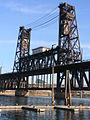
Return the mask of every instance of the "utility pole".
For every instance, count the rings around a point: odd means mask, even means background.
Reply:
[[[54,63],[53,61],[52,70],[52,106],[54,106]]]
[[[52,61],[53,59],[52,68],[52,106],[54,106],[54,59],[53,46],[56,44],[53,44],[52,47]]]
[[[66,70],[66,78],[65,91],[65,105],[70,105],[68,106],[72,105],[72,101],[71,92],[71,87],[69,75],[69,70]]]

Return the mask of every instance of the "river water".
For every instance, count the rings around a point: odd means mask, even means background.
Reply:
[[[72,111],[56,110],[46,110],[46,111],[41,113],[32,111],[24,110],[20,110],[22,111],[0,111],[0,120],[90,120],[90,112],[89,110],[79,111],[78,113],[70,112]],[[10,96],[12,97],[8,96],[7,97],[5,96],[0,96],[0,104],[3,105],[17,105],[15,104],[24,105],[32,105],[30,104],[37,105],[44,105],[48,104],[51,105],[51,98],[49,97],[18,97]],[[73,105],[81,105],[79,104],[90,106],[90,99],[84,99],[74,98],[72,99]],[[64,104],[64,101],[62,100],[55,100],[55,104]]]

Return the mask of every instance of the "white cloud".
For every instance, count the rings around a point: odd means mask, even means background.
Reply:
[[[29,7],[19,3],[11,2],[10,3],[6,3],[4,6],[4,7],[13,11],[14,11],[27,14],[42,14],[44,12],[45,14],[45,10],[47,10],[45,5],[40,5],[32,7],[34,6],[31,6]],[[47,12],[50,10],[46,11]]]

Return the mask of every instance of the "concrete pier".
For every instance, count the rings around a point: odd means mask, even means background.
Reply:
[[[79,91],[81,90],[76,91],[72,90],[71,93],[73,98],[90,98],[90,91],[83,91],[85,90]],[[64,99],[65,97],[65,92],[55,92],[55,98],[60,99]]]
[[[29,92],[25,91],[20,90],[22,91],[9,90],[4,90],[6,91],[0,91],[0,95],[3,96],[1,95],[6,96],[26,96],[24,97],[33,96],[43,96],[47,97],[51,96],[51,91],[49,90],[29,90],[27,91]]]

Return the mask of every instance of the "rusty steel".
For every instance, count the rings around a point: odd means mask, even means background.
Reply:
[[[0,90],[11,89],[51,89],[52,85],[51,83],[52,83],[51,77],[52,75],[52,65],[54,61],[54,73],[57,75],[55,81],[56,81],[56,85],[53,86],[59,91],[64,89],[65,91],[66,71],[69,70],[70,75],[71,89],[74,90],[90,90],[90,61],[83,62],[82,60],[82,56],[80,48],[80,44],[78,31],[76,18],[75,7],[70,5],[66,3],[61,3],[59,6],[60,11],[59,18],[59,36],[58,45],[57,47],[44,52],[32,55],[31,56],[29,52],[30,50],[30,41],[31,29],[25,29],[24,27],[20,27],[19,32],[18,40],[17,42],[16,53],[14,63],[13,71],[12,73],[0,74]],[[31,75],[32,79],[30,77],[30,84],[28,84],[28,80]],[[33,79],[36,78],[36,81]],[[52,57],[53,55],[53,59]],[[40,82],[41,80],[41,84]]]

